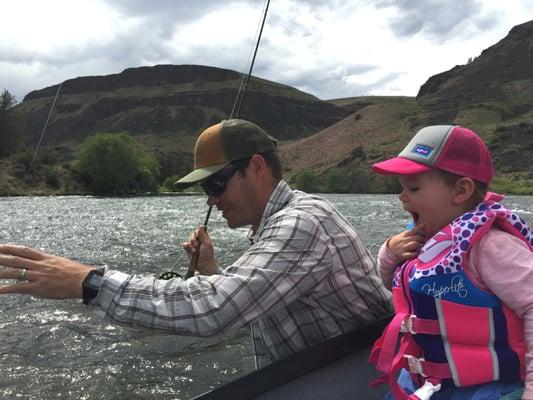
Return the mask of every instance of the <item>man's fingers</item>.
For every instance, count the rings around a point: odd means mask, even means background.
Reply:
[[[206,230],[206,227],[203,225],[199,227],[197,231],[198,233],[197,237],[198,243],[199,241],[201,245],[209,245],[211,244],[211,240],[209,235]]]
[[[28,280],[28,270],[26,269],[4,268],[1,268],[3,269],[0,269],[0,280],[10,279],[11,280],[17,280],[24,281]]]
[[[4,254],[9,255],[20,257],[26,259],[38,261],[44,258],[44,253],[26,246],[12,245],[6,244],[4,245],[0,245],[0,253]]]
[[[190,252],[195,252],[197,247],[199,246],[198,242],[186,242],[182,244],[182,247],[185,251]]]
[[[19,269],[29,269],[27,270],[39,269],[41,265],[40,263],[22,257],[2,254],[0,254],[0,266]]]
[[[205,226],[201,226],[195,230],[189,237],[189,241],[188,244],[196,249],[199,247],[204,238],[207,234],[205,231]]]
[[[22,283],[14,284],[10,285],[0,286],[0,294],[32,294],[32,288],[34,284],[28,282],[24,282]]]
[[[205,237],[208,237],[208,235],[206,231],[206,227],[203,225],[201,225],[192,233],[189,240],[191,241],[202,242]]]
[[[197,231],[194,231],[189,237],[189,242],[192,246],[197,247],[198,245],[197,235]]]
[[[198,239],[202,238],[207,235],[206,228],[204,225],[201,225],[196,231],[196,238]]]

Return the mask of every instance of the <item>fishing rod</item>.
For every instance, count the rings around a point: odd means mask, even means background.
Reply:
[[[265,23],[269,8],[270,0],[267,0],[263,14],[263,15],[252,58],[249,69],[247,74],[243,74],[239,88],[230,114],[229,119],[237,118],[239,114],[244,101],[245,95],[255,62]],[[183,279],[187,279],[193,276],[197,268],[199,257],[199,247],[195,254],[191,257],[189,265],[186,273]],[[177,272],[169,271],[160,275],[160,279],[169,279],[180,276]],[[213,206],[209,205],[203,226],[206,233],[207,233],[207,227]],[[179,258],[172,267],[172,269],[176,268]]]
[[[243,75],[239,89],[230,115],[230,119],[238,117],[241,108],[244,101],[245,96],[248,85],[253,69],[262,34],[268,11],[270,0],[267,0],[261,24],[257,38],[252,60],[251,61],[249,70],[247,75]],[[242,95],[239,102],[239,96],[242,91]]]
[[[193,276],[196,270],[199,258],[200,249],[199,245],[196,253],[192,255],[187,272],[186,273],[184,279],[187,279]],[[206,233],[207,233],[207,226],[212,209],[212,205],[209,205],[205,220],[203,226]]]

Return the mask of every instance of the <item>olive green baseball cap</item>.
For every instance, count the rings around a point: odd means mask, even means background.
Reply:
[[[194,170],[190,173],[177,181],[175,184],[178,187],[190,186],[207,178],[219,171],[232,161],[242,159],[260,153],[270,152],[275,150],[277,145],[277,140],[266,133],[262,128],[251,122],[240,119],[232,119],[228,120],[224,120],[204,130],[197,139],[194,150]]]

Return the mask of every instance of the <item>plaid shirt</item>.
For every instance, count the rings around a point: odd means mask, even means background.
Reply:
[[[390,312],[390,294],[382,286],[375,263],[350,224],[331,204],[322,198],[291,190],[282,180],[272,193],[255,235],[251,236],[252,245],[246,253],[219,274],[208,276],[198,275],[185,281],[181,279],[162,280],[132,276],[111,269],[105,272],[103,284],[91,307],[105,314],[105,318],[120,324],[149,327],[185,335],[208,336],[233,331],[250,324],[257,367],[288,356],[326,339],[367,324]]]

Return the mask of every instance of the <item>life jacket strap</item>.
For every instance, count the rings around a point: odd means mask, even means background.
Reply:
[[[388,381],[394,400],[425,400],[430,398],[409,397],[417,395],[408,395],[397,382],[397,377],[403,367],[412,373],[429,378],[434,386],[439,385],[440,379],[451,378],[451,372],[448,364],[435,363],[426,361],[413,355],[417,353],[418,347],[413,338],[413,334],[417,333],[434,334],[440,334],[440,329],[437,321],[422,319],[408,313],[398,313],[385,329],[382,335],[376,342],[369,357],[369,362],[376,363],[376,369],[384,374],[369,385],[376,386]],[[396,348],[402,332],[407,333],[401,338],[398,350]],[[425,396],[424,392],[429,391],[428,386],[420,393]]]
[[[405,335],[400,342],[400,345],[398,351],[393,360],[388,374],[389,382],[389,386],[394,399],[397,400],[406,400],[410,397],[405,391],[398,383],[397,379],[400,372],[403,368],[406,368],[407,361],[404,357],[405,354],[411,353],[411,351],[415,350],[414,346],[416,345],[411,335]]]
[[[406,362],[405,368],[411,373],[420,375],[425,378],[430,377],[439,380],[452,378],[451,370],[448,363],[438,363],[427,361],[423,358],[418,358],[412,355],[404,354],[404,358]]]
[[[409,314],[402,320],[400,328],[400,332],[404,333],[417,334],[424,334],[439,335],[441,334],[440,327],[438,320],[434,319],[425,319],[419,318],[412,314]]]
[[[405,313],[400,313],[395,315],[391,322],[386,327],[382,335],[374,345],[368,361],[376,364],[376,369],[381,372],[388,373],[391,367],[391,364],[396,352],[396,347],[400,334],[400,330],[401,322],[409,315]]]

